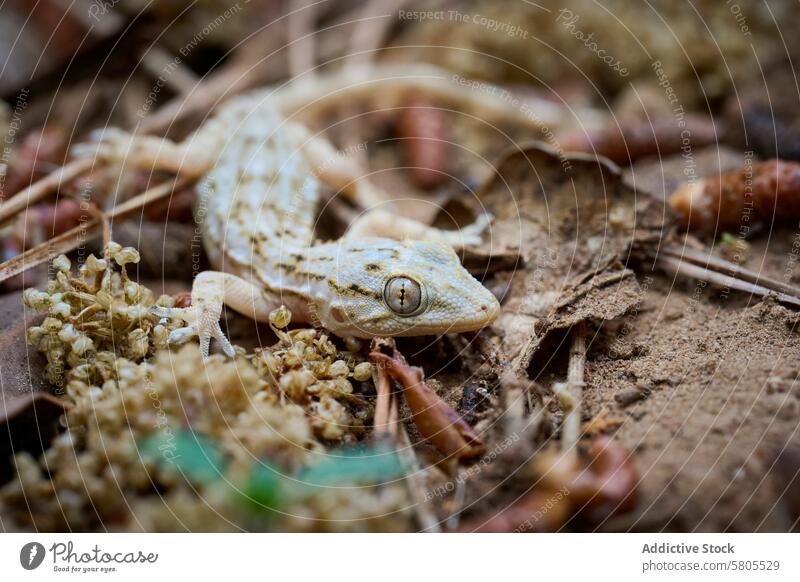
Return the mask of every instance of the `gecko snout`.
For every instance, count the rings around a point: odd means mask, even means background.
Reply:
[[[469,294],[465,294],[466,299],[459,310],[459,316],[454,319],[453,325],[450,331],[455,332],[461,332],[474,331],[489,325],[495,321],[499,315],[501,310],[500,304],[494,295],[476,281],[474,289],[471,289]]]

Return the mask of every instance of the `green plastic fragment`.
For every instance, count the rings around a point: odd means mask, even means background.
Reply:
[[[154,462],[162,469],[171,468],[184,475],[190,481],[201,484],[211,483],[221,478],[225,469],[225,457],[213,440],[205,435],[188,430],[162,431],[149,436],[141,443],[142,456]]]
[[[271,465],[262,461],[254,465],[240,493],[243,503],[252,509],[260,511],[267,511],[276,509],[282,504],[281,477],[281,471]]]
[[[375,484],[384,483],[401,478],[405,473],[402,462],[394,451],[386,449],[354,449],[339,451],[334,455],[306,469],[298,476],[298,480],[308,487],[320,487],[359,484]]]

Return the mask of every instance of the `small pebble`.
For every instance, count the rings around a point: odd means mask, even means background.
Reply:
[[[614,398],[621,407],[626,407],[644,399],[645,393],[637,388],[628,388],[618,391],[614,396]]]

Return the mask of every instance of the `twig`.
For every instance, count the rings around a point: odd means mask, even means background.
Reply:
[[[355,23],[349,41],[348,53],[344,59],[343,68],[358,66],[367,66],[373,63],[377,51],[385,44],[389,31],[396,20],[393,16],[410,1],[408,0],[367,0],[361,7],[356,8],[354,17]],[[365,119],[357,114],[357,108],[351,103],[345,103],[340,109],[338,119],[349,119],[338,145],[344,150],[353,144],[360,144],[363,140]],[[368,157],[366,153],[357,148],[353,151],[358,163],[366,169],[368,165]]]
[[[57,190],[64,184],[88,171],[92,166],[95,160],[87,158],[82,158],[73,161],[46,176],[17,193],[0,205],[0,223],[4,222],[29,206],[37,202],[49,194]]]
[[[0,265],[0,283],[29,269],[70,251],[78,247],[89,238],[95,236],[98,230],[106,222],[114,219],[123,217],[134,211],[139,210],[171,194],[173,190],[184,186],[183,180],[177,179],[166,182],[146,191],[118,206],[110,212],[101,214],[80,225],[18,255]]]
[[[488,122],[500,122],[515,123],[535,130],[537,135],[542,133],[541,125],[558,126],[568,122],[566,110],[558,105],[542,100],[531,106],[538,112],[535,120],[516,107],[511,106],[502,96],[502,91],[488,84],[486,91],[472,91],[455,82],[453,74],[446,70],[432,65],[417,63],[404,64],[354,65],[332,75],[319,75],[311,78],[303,77],[275,91],[271,96],[270,102],[288,118],[296,114],[313,117],[321,115],[331,107],[340,105],[344,95],[350,102],[379,95],[382,101],[381,106],[385,108],[401,105],[410,93],[423,94],[427,97],[449,104],[453,103]]]
[[[406,479],[415,507],[421,532],[440,533],[441,529],[439,521],[430,506],[429,500],[426,499],[425,492],[427,485],[427,481],[421,468],[405,427],[400,426],[398,432],[398,453],[406,467]]]
[[[721,272],[735,278],[768,288],[779,293],[783,293],[800,298],[800,289],[786,283],[742,267],[736,264],[712,255],[710,251],[707,253],[690,247],[680,246],[675,243],[662,247],[662,251],[670,256],[680,260],[687,260],[707,269],[711,268],[716,271]]]
[[[562,422],[561,439],[561,446],[563,451],[570,451],[577,445],[581,432],[581,406],[584,383],[584,371],[586,354],[585,327],[582,321],[573,327],[571,331],[571,342],[566,389],[570,396],[568,404],[569,408]]]
[[[308,0],[290,0],[287,29],[288,57],[289,77],[295,77],[313,70],[316,62],[316,45],[314,25],[316,18],[316,5]]]
[[[384,45],[389,32],[396,21],[395,15],[405,6],[409,4],[409,0],[373,0],[365,3],[356,16],[357,22],[354,29],[350,44],[350,54],[348,60],[350,64],[363,64],[374,59],[374,53]]]
[[[612,273],[602,278],[597,276],[595,280],[591,280],[591,284],[579,289],[572,294],[568,294],[562,299],[555,304],[555,309],[562,309],[574,303],[585,296],[591,291],[603,288],[619,282],[634,275],[633,271],[626,269]]]
[[[722,287],[726,287],[763,297],[775,292],[776,299],[780,302],[800,307],[800,297],[772,290],[766,287],[731,276],[701,267],[697,265],[667,256],[660,255],[657,262],[660,267],[669,272],[708,281]]]
[[[391,433],[392,428],[396,428],[396,424],[391,422],[392,398],[391,380],[385,369],[379,362],[375,362],[373,368],[373,380],[377,394],[374,417],[374,431],[376,438],[382,435]]]
[[[206,76],[192,88],[191,92],[178,96],[153,113],[147,116],[136,129],[137,133],[158,134],[165,132],[168,128],[193,115],[204,116],[226,97],[234,95],[278,77],[284,72],[283,60],[271,57],[281,50],[284,40],[273,26],[281,26],[277,20],[260,30],[243,43],[231,58],[230,62]]]
[[[69,16],[80,22],[82,26],[90,32],[94,36],[107,37],[121,29],[125,23],[125,19],[111,4],[107,10],[103,11],[102,17],[98,18],[96,13],[105,5],[100,4],[95,0],[74,0],[69,3],[64,2],[59,4],[69,11]]]
[[[93,203],[89,203],[88,208],[88,212],[90,216],[98,221],[101,229],[103,245],[104,248],[111,240],[111,225],[107,216]]]
[[[467,473],[462,469],[460,469],[455,480],[456,484],[455,491],[452,500],[452,504],[451,513],[446,522],[447,529],[452,530],[456,529],[458,526],[461,518],[461,514],[464,508],[464,502],[466,495],[466,487]]]
[[[158,185],[118,205],[106,214],[111,219],[123,217],[136,210],[142,209],[172,194],[173,191],[186,187],[189,180],[179,177]]]
[[[141,60],[143,68],[153,76],[164,81],[166,85],[178,93],[183,94],[189,93],[197,86],[199,79],[195,73],[167,51],[157,46],[153,46],[144,53]],[[170,74],[163,74],[168,70]]]
[[[88,221],[24,252],[1,264],[0,265],[0,283],[56,257],[61,254],[67,253],[76,248],[85,240],[96,233],[100,221],[96,218]]]
[[[440,451],[448,461],[467,463],[484,454],[485,446],[482,440],[467,423],[428,386],[424,383],[422,369],[409,365],[398,351],[394,350],[391,356],[379,351],[370,352],[370,356],[376,364],[384,366],[388,375],[397,380],[403,389],[403,393],[415,424],[421,436]]]
[[[525,403],[524,393],[528,392],[519,380],[518,376],[514,369],[509,366],[507,369],[502,372],[499,378],[499,385],[502,391],[501,395],[504,406],[503,417],[504,421],[503,426],[506,436],[520,434],[524,431]]]
[[[397,432],[399,425],[399,408],[397,398],[392,397],[390,401],[389,410],[388,426],[387,429],[389,434],[394,436]]]

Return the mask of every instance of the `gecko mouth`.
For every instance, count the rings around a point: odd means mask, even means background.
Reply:
[[[492,301],[488,301],[484,303],[479,304],[477,308],[480,315],[473,319],[461,320],[456,322],[452,329],[452,332],[459,333],[480,329],[491,324],[496,320],[500,313],[500,305],[498,301],[492,297]]]
[[[491,300],[478,304],[470,314],[455,318],[447,326],[435,323],[419,322],[410,325],[395,335],[400,336],[423,335],[438,335],[450,333],[461,333],[475,331],[491,324],[498,318],[501,309],[498,301],[492,296]]]

